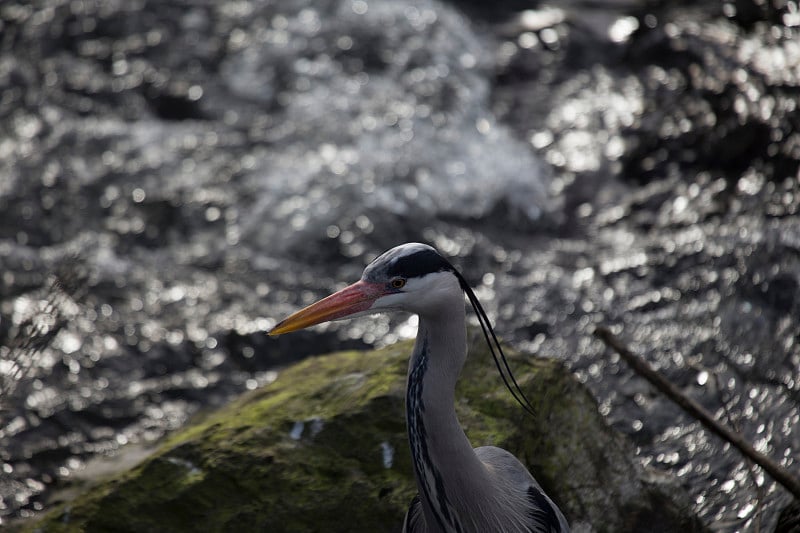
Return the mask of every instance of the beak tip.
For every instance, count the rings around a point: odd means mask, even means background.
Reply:
[[[366,282],[359,281],[327,297],[296,312],[278,323],[267,332],[268,336],[272,337],[306,328],[315,325],[346,317],[368,309],[380,294]]]

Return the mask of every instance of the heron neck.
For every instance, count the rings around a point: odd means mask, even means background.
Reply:
[[[472,490],[472,486],[487,486],[482,481],[486,475],[485,469],[475,454],[457,419],[454,405],[455,385],[465,360],[467,349],[463,303],[459,314],[449,315],[446,320],[420,316],[417,339],[409,367],[406,402],[408,433],[416,479],[429,531],[460,531],[465,528],[459,523],[460,509],[471,504],[463,499],[465,494],[477,496],[480,489]]]
[[[434,410],[442,409],[455,417],[454,400],[455,387],[466,359],[467,351],[465,311],[462,304],[458,307],[459,312],[449,313],[445,316],[419,317],[417,337],[409,369],[409,378],[415,366],[424,365],[425,371],[420,377],[431,383],[431,387],[424,387],[423,392],[426,396],[436,393],[436,404],[426,406]]]

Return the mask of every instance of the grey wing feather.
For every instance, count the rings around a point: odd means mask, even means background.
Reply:
[[[423,515],[422,507],[419,495],[416,495],[412,500],[404,520],[402,531],[404,533],[424,533],[426,530]]]
[[[530,519],[530,533],[569,533],[570,529],[568,523],[558,507],[546,494],[535,479],[516,457],[504,449],[491,446],[485,446],[474,449],[480,459],[508,483],[527,496],[526,502],[527,514]]]
[[[530,515],[532,522],[532,531],[538,533],[569,533],[569,527],[565,519],[559,509],[541,489],[536,486],[531,486],[528,491],[529,499],[531,504]]]

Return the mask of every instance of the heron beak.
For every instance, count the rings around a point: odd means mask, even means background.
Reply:
[[[270,337],[302,329],[314,325],[346,317],[369,309],[377,298],[384,293],[383,285],[379,283],[372,283],[361,280],[291,315],[279,323],[267,333]]]

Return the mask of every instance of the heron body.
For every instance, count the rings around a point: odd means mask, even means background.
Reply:
[[[391,249],[376,259],[366,268],[360,281],[290,316],[270,331],[271,336],[327,321],[382,311],[403,310],[419,315],[418,333],[409,364],[406,394],[406,416],[408,436],[418,493],[412,502],[404,521],[403,531],[410,533],[492,532],[563,533],[570,529],[563,515],[524,466],[510,452],[490,445],[473,449],[458,421],[455,411],[455,385],[467,356],[467,342],[464,291],[469,289],[463,278],[448,261],[432,247],[417,243],[409,243]]]

